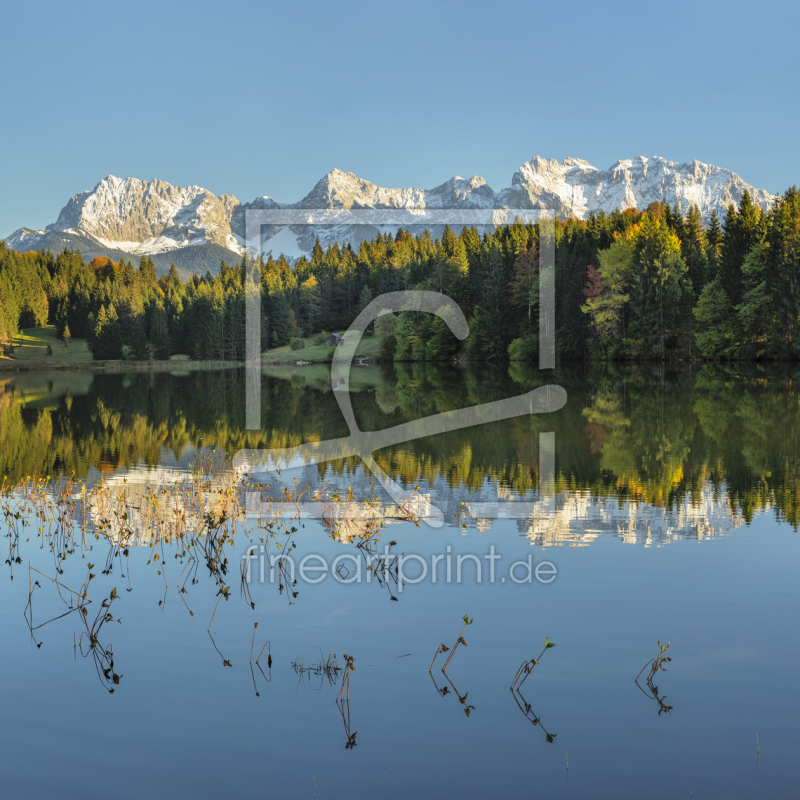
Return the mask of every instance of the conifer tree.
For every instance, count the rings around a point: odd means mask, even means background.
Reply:
[[[68,312],[67,297],[60,299],[56,314],[56,330],[59,338],[64,338],[64,332],[68,325]]]
[[[474,323],[470,322],[470,335],[467,345],[469,354],[482,360],[502,361],[506,357],[510,340],[509,329],[505,322],[508,278],[500,243],[495,239],[490,239],[482,245],[480,261],[481,278],[480,299],[474,317]]]
[[[153,349],[159,358],[168,358],[171,353],[171,341],[168,326],[168,318],[163,302],[159,300],[153,311],[151,319],[151,338]]]
[[[696,296],[700,294],[706,281],[707,268],[706,247],[706,239],[704,230],[701,223],[701,216],[699,208],[695,205],[691,205],[689,210],[688,217],[678,233],[681,244],[681,253],[687,267],[688,279]]]
[[[718,277],[721,279],[722,230],[718,214],[716,209],[713,209],[710,219],[708,230],[706,236],[706,249],[707,267],[706,282],[709,282]]]
[[[311,263],[312,268],[319,268],[325,263],[325,254],[320,243],[319,237],[316,237],[312,252]]]
[[[134,323],[133,334],[131,345],[132,358],[139,361],[152,359],[152,354],[147,341],[143,317],[138,317]]]
[[[272,303],[269,317],[271,330],[271,344],[276,347],[287,345],[291,337],[289,317],[291,310],[285,294],[282,290],[272,298]]]
[[[720,269],[720,279],[734,306],[741,301],[743,289],[742,282],[742,268],[745,260],[752,247],[763,240],[763,211],[753,203],[749,192],[745,189],[738,210],[731,204],[728,209],[723,230]]]
[[[312,274],[307,280],[303,282],[300,288],[300,301],[304,323],[304,327],[309,335],[315,331],[317,322],[321,308],[321,299],[319,287],[316,277]]]

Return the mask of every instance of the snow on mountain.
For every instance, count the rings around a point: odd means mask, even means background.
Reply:
[[[240,203],[234,196],[223,195],[218,198],[206,190],[196,186],[180,188],[159,180],[143,181],[133,178],[121,179],[109,175],[91,190],[72,197],[62,210],[57,221],[47,227],[48,232],[79,229],[92,235],[107,246],[133,253],[155,253],[191,245],[214,243],[229,247],[235,246],[230,229],[231,211]]]
[[[293,204],[279,203],[266,195],[244,205],[233,195],[216,196],[199,186],[177,187],[159,180],[146,181],[108,176],[93,188],[72,197],[62,210],[56,222],[39,232],[22,227],[5,240],[10,247],[21,250],[81,245],[137,255],[154,255],[201,245],[218,245],[240,255],[244,244],[246,209],[500,209],[505,208],[552,209],[561,217],[585,218],[592,212],[610,212],[617,208],[643,208],[663,198],[686,213],[691,205],[697,205],[705,219],[716,209],[721,216],[730,203],[738,203],[747,189],[756,203],[766,210],[774,200],[771,194],[748,185],[732,171],[699,162],[677,163],[658,157],[640,157],[616,162],[605,172],[580,159],[567,158],[561,163],[536,156],[514,173],[510,187],[495,193],[481,177],[454,178],[430,190],[385,188],[334,168],[300,201]],[[266,226],[262,253],[284,254],[292,260],[310,252],[318,235],[324,244],[347,241],[354,244],[377,233],[377,227],[351,225],[319,226]]]
[[[334,169],[322,178],[308,195],[292,207],[304,209],[357,208],[496,208],[495,194],[482,178],[474,176],[468,181],[457,176],[431,190],[415,189],[389,189],[377,186],[354,175]]]
[[[586,218],[590,212],[610,211],[616,208],[646,208],[649,204],[666,198],[670,205],[677,203],[682,213],[687,213],[691,204],[698,206],[703,217],[708,218],[715,208],[722,217],[729,203],[739,203],[745,190],[749,190],[755,202],[766,210],[774,199],[768,192],[749,186],[737,175],[729,170],[696,161],[680,164],[658,157],[640,157],[618,161],[604,173],[581,159],[566,158],[561,165],[556,161],[535,157],[514,174],[511,187],[497,194],[498,206],[554,209],[559,215]]]

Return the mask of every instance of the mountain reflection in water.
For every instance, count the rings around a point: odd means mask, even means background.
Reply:
[[[660,368],[562,368],[543,377],[524,364],[504,369],[402,365],[354,369],[351,383],[354,412],[362,429],[377,430],[441,412],[510,397],[547,382],[562,384],[569,394],[565,408],[552,414],[527,416],[433,436],[376,451],[377,465],[419,499],[416,514],[424,519],[426,502],[444,510],[446,524],[484,529],[496,518],[514,518],[520,532],[538,546],[588,544],[602,532],[642,545],[662,544],[677,538],[707,538],[742,526],[757,512],[771,512],[797,527],[800,484],[796,442],[800,411],[793,375],[754,367],[747,371],[685,365],[671,373]],[[0,379],[1,456],[6,487],[27,476],[73,475],[87,484],[94,521],[105,519],[112,496],[137,495],[142,527],[154,524],[154,514],[161,515],[160,526],[180,528],[215,506],[246,514],[245,468],[231,470],[230,461],[238,450],[286,448],[347,434],[323,366],[265,370],[262,391],[262,431],[244,429],[243,375],[240,371],[109,374],[68,373],[10,375]],[[274,499],[283,492],[352,491],[360,500],[372,492],[380,514],[390,519],[401,513],[353,456],[324,464],[300,465],[281,474],[254,473],[260,494]],[[539,467],[538,434],[555,432],[555,480],[551,491],[544,491]],[[180,488],[200,458],[210,459],[202,496],[181,497]],[[172,486],[173,501],[154,509],[146,497]]]
[[[403,503],[390,499],[357,457],[275,471],[234,459],[241,450],[288,448],[348,435],[323,367],[279,368],[263,373],[261,431],[244,429],[244,376],[237,371],[127,374],[23,373],[0,378],[0,525],[7,578],[0,582],[6,608],[0,626],[6,652],[3,740],[8,794],[86,794],[86,774],[132,798],[156,792],[203,797],[232,791],[312,794],[331,797],[385,795],[496,796],[640,796],[645,786],[660,796],[795,796],[798,792],[792,736],[799,707],[788,687],[800,655],[796,638],[787,635],[797,603],[798,404],[793,373],[683,365],[678,368],[561,368],[541,382],[562,384],[569,398],[559,413],[521,417],[399,444],[375,452],[374,459],[408,493]],[[434,414],[528,392],[540,380],[535,371],[517,363],[503,370],[422,365],[353,369],[353,407],[362,430],[378,430]],[[513,568],[532,559],[558,568],[557,581],[516,581]],[[299,566],[305,557],[323,558],[331,570],[322,582],[302,579]],[[125,729],[128,759],[107,759],[109,729]],[[400,556],[432,564],[426,581],[401,571]],[[554,470],[539,456],[540,433],[555,436]],[[498,581],[475,568],[496,551]],[[445,517],[445,528],[428,528],[426,510],[436,506]],[[455,568],[452,582],[441,560],[452,551]]]

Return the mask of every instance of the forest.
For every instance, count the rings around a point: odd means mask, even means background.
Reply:
[[[715,211],[706,221],[695,206],[685,216],[662,200],[643,210],[631,209],[556,222],[556,343],[558,360],[665,361],[700,358],[711,360],[794,360],[800,356],[800,192],[792,186],[765,213],[745,191],[739,206],[730,205],[721,221]],[[324,250],[318,240],[310,256],[291,263],[284,257],[260,259],[262,294],[262,351],[327,331],[343,331],[373,298],[385,292],[412,289],[435,290],[458,301],[471,326],[466,342],[457,341],[439,317],[413,312],[379,319],[375,333],[381,337],[381,358],[387,361],[538,361],[538,225],[518,222],[487,233],[465,227],[459,234],[447,228],[435,239],[429,232],[381,234],[357,246],[335,244]],[[167,358],[180,353],[201,360],[240,361],[244,356],[244,262],[222,263],[219,272],[182,280],[175,266],[159,279],[153,260],[143,255],[138,264],[98,257],[87,263],[79,251],[17,253],[0,241],[0,345],[13,356],[13,336],[23,328],[54,324],[61,339],[85,338],[95,360]]]

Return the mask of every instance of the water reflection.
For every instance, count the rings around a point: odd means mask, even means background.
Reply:
[[[547,379],[565,386],[569,399],[562,412],[493,423],[385,448],[374,454],[376,464],[411,493],[419,485],[419,506],[430,503],[444,509],[446,522],[458,525],[458,518],[481,529],[498,516],[518,519],[520,531],[536,544],[587,544],[599,530],[642,544],[661,544],[680,537],[708,538],[750,521],[755,513],[768,511],[796,527],[800,505],[799,451],[800,417],[795,375],[754,369],[732,372],[709,366],[692,374],[690,367],[669,373],[649,368],[561,369]],[[26,476],[71,475],[92,487],[104,481],[139,483],[137,527],[144,531],[153,526],[146,493],[155,485],[181,484],[198,455],[216,452],[226,460],[242,449],[283,449],[347,435],[323,366],[265,372],[262,393],[264,430],[244,430],[243,377],[238,371],[117,375],[66,373],[50,376],[33,373],[0,378],[0,466],[7,488]],[[354,369],[351,385],[354,413],[363,430],[378,430],[433,414],[514,396],[537,385],[537,373],[517,363],[508,370],[438,368],[430,365]],[[358,458],[341,458],[327,464],[296,468],[283,476],[260,480],[286,489],[294,480],[313,491],[326,481],[343,492],[355,481],[362,496],[368,490]],[[221,505],[240,474],[219,475],[200,505],[172,509],[172,526],[193,525],[212,507]],[[542,493],[538,434],[555,431],[556,467],[554,494]],[[125,536],[126,526],[117,526],[112,509],[96,509],[112,525],[111,536]],[[169,526],[166,510],[160,525]]]
[[[659,671],[666,672],[666,664],[670,663],[672,659],[664,654],[670,649],[670,642],[664,647],[659,640],[658,644],[660,651],[658,655],[647,662],[635,679],[636,684],[645,696],[656,701],[658,709],[658,716],[665,713],[671,716],[672,706],[666,704],[666,694],[659,695],[659,688],[654,683],[654,678],[658,676]],[[649,669],[648,675],[643,679],[644,687],[640,681],[642,675]]]
[[[468,615],[463,616],[463,626],[458,638],[452,648],[448,648],[443,642],[437,649],[429,671],[435,687],[440,696],[445,697],[449,692],[448,686],[440,686],[437,682],[434,676],[433,669],[437,659],[440,654],[449,653],[440,671],[445,680],[456,696],[463,707],[464,712],[467,717],[470,717],[470,712],[476,707],[467,703],[468,691],[462,696],[451,679],[447,672],[447,668],[460,645],[467,647],[467,643],[464,637],[464,632],[468,626],[473,624],[473,620],[469,619]]]
[[[592,374],[564,371],[558,379],[568,387],[570,401],[558,414],[511,419],[385,448],[374,456],[383,469],[408,490],[408,500],[399,504],[376,487],[356,458],[342,458],[326,464],[298,464],[279,472],[230,461],[233,451],[293,446],[342,434],[330,386],[315,366],[309,373],[285,371],[265,378],[269,427],[252,433],[242,429],[241,375],[229,373],[34,376],[3,378],[0,389],[6,476],[0,496],[11,579],[23,562],[22,544],[33,532],[54,559],[51,571],[29,570],[31,587],[25,612],[32,639],[48,622],[76,613],[84,626],[75,650],[93,659],[102,684],[111,691],[119,684],[111,647],[101,643],[117,595],[89,600],[93,564],[77,590],[60,579],[69,556],[88,554],[87,537],[109,544],[104,564],[95,569],[125,578],[131,546],[149,548],[149,562],[163,581],[162,609],[172,587],[190,613],[188,590],[207,572],[220,602],[228,600],[238,570],[240,594],[251,608],[249,561],[233,569],[227,554],[230,548],[270,551],[269,569],[277,576],[277,591],[293,604],[299,592],[289,557],[296,544],[295,536],[309,518],[315,518],[338,544],[350,549],[391,601],[397,601],[398,577],[394,541],[380,547],[380,532],[390,523],[419,523],[435,505],[452,528],[486,530],[498,519],[514,520],[519,534],[537,547],[587,546],[604,533],[638,546],[663,545],[677,540],[713,538],[747,524],[758,510],[795,524],[800,486],[795,440],[800,410],[792,380],[754,373],[731,384],[727,373],[707,367],[698,374],[646,375],[644,370]],[[514,364],[507,375],[418,367],[355,371],[353,405],[364,427],[377,427],[518,393],[520,384],[529,389],[537,377]],[[548,484],[539,465],[538,436],[549,427],[556,432],[556,472]],[[54,588],[65,608],[46,622],[33,619],[34,601],[45,583]],[[468,717],[471,707],[445,671],[463,639],[463,630],[442,671],[444,685],[434,684],[439,695],[456,693]],[[351,581],[350,568],[341,564],[334,577],[343,584]],[[232,664],[218,647],[209,625],[208,634],[225,667]],[[669,712],[649,678],[646,690]],[[21,478],[13,456],[33,472]],[[526,716],[533,713],[527,701],[514,695]],[[90,622],[87,606],[99,602],[98,614]],[[177,575],[167,576],[167,563],[177,561]]]
[[[529,516],[518,524],[520,531],[536,545],[542,547],[563,545],[574,546],[587,546],[603,533],[613,534],[624,542],[645,546],[660,546],[679,539],[707,539],[736,529],[745,523],[743,514],[732,507],[727,494],[720,495],[708,484],[702,490],[699,498],[686,498],[667,508],[654,506],[646,502],[593,497],[590,492],[565,490],[552,498],[532,506]]]
[[[270,408],[260,433],[241,430],[235,385],[219,400],[213,375],[91,376],[40,388],[7,382],[0,394],[1,436],[23,466],[7,460],[0,523],[10,580],[0,583],[9,602],[4,638],[15,651],[9,684],[24,688],[6,699],[13,736],[29,717],[45,737],[54,707],[63,708],[81,748],[108,723],[108,701],[125,716],[143,710],[134,732],[135,762],[157,764],[166,744],[188,761],[225,728],[224,778],[244,774],[266,736],[277,789],[288,790],[293,777],[323,774],[323,767],[301,759],[350,752],[324,767],[326,784],[376,780],[351,764],[389,766],[390,796],[405,796],[423,778],[439,792],[490,795],[497,783],[484,767],[487,757],[520,786],[530,777],[530,740],[519,714],[532,723],[543,792],[565,784],[557,741],[574,756],[571,790],[591,796],[597,786],[640,787],[661,768],[677,794],[673,774],[693,771],[698,748],[722,781],[737,782],[739,742],[770,728],[770,770],[781,757],[787,775],[759,777],[784,791],[797,783],[790,773],[791,701],[779,694],[797,650],[777,609],[795,607],[793,532],[774,521],[795,523],[798,402],[789,379],[743,375],[735,384],[719,371],[655,377],[635,371],[564,375],[571,401],[548,420],[521,419],[388,448],[375,456],[406,488],[410,502],[399,506],[374,487],[355,459],[256,475],[233,468],[230,456],[242,447],[285,446],[339,434],[328,387],[301,376],[265,377]],[[526,557],[532,546],[563,548],[546,556],[559,562],[559,580],[550,587],[421,584],[400,594],[395,553],[441,551],[447,545],[481,548],[501,540],[507,560]],[[355,405],[377,427],[410,415],[518,391],[530,378],[516,367],[504,379],[457,371],[456,389],[431,368],[364,372]],[[350,562],[317,587],[297,584],[284,559],[308,546],[327,555],[351,554],[378,587],[347,586],[356,567]],[[661,681],[648,667],[631,687],[649,646],[665,630],[685,654]],[[330,657],[298,655],[316,641],[325,653],[358,653],[349,702],[342,669],[330,684],[323,670]],[[251,546],[275,556],[275,580],[249,585],[242,557]],[[539,469],[539,432],[556,432],[556,471],[548,487]],[[445,510],[450,529],[434,532],[415,526],[425,506],[412,502],[417,495]],[[770,518],[707,547],[680,546],[677,540],[713,538],[747,524],[758,511]],[[559,648],[542,656],[529,642],[535,624],[558,639]],[[41,678],[72,666],[73,628],[76,664],[69,693]],[[595,546],[603,533],[623,544],[672,546],[661,552]],[[687,576],[657,603],[641,599],[676,573]],[[16,764],[31,765],[26,739],[4,743]],[[512,683],[513,703],[504,694],[511,672],[524,656],[530,669]],[[481,624],[459,635],[458,616],[469,607]],[[430,669],[435,695],[423,672],[442,636],[448,643]],[[620,748],[630,756],[625,781],[613,770]],[[51,757],[66,745],[56,736],[39,751]],[[730,706],[729,696],[744,697],[744,711]],[[210,779],[204,772],[196,792],[202,796]],[[743,592],[742,573],[750,568],[752,581]],[[671,716],[674,691],[681,713]]]
[[[541,718],[534,712],[531,705],[522,693],[522,687],[533,672],[534,668],[539,665],[542,657],[548,650],[557,646],[546,637],[544,641],[544,646],[538,658],[533,658],[522,663],[515,674],[510,687],[512,695],[519,709],[534,726],[539,726],[545,734],[546,743],[553,743],[557,735],[548,731],[541,722]]]

